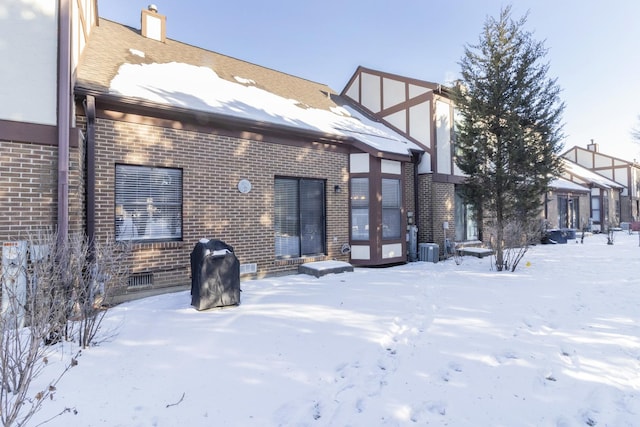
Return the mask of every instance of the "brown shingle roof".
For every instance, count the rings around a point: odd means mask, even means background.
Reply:
[[[89,41],[80,60],[76,86],[85,89],[101,92],[108,92],[111,80],[115,77],[121,65],[127,63],[135,64],[142,63],[165,63],[176,62],[211,68],[219,77],[237,83],[235,76],[254,81],[255,86],[285,98],[295,99],[301,103],[318,109],[328,109],[336,105],[326,93],[336,94],[328,86],[267,68],[191,45],[169,39],[164,43],[142,36],[139,30],[101,18],[99,26],[93,28]],[[144,57],[135,54],[136,51],[143,52]]]

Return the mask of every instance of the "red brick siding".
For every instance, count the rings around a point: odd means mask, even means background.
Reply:
[[[455,224],[454,220],[455,210],[455,185],[451,183],[432,182],[432,174],[421,174],[419,177],[419,185],[420,221],[418,233],[418,241],[421,243],[433,242],[439,244],[441,255],[443,252],[445,235],[443,225],[446,220],[449,224],[449,228],[447,231],[447,237],[453,241],[455,234]]]
[[[443,227],[444,221],[448,222],[448,228],[446,231],[446,237],[453,242],[455,235],[455,224],[454,220],[455,210],[455,186],[451,183],[444,183],[436,182],[431,185],[433,185],[433,208],[432,212],[433,218],[433,241],[439,244],[441,254],[444,254],[444,247],[445,231]]]
[[[405,181],[404,184],[404,200],[405,216],[407,212],[411,212],[415,214],[414,179],[414,172],[415,172],[413,163],[408,162],[403,164]]]
[[[419,174],[418,179],[419,203],[419,207],[418,242],[423,243],[434,242],[433,232],[432,209],[432,174]]]
[[[58,151],[57,146],[18,142],[0,140],[0,204],[3,210],[0,219],[0,241],[25,239],[40,230],[57,230],[57,180]],[[70,149],[70,163],[69,182],[70,204],[69,211],[74,213],[70,221],[70,232],[82,230],[81,220],[75,212],[80,212],[79,207],[82,198],[79,174],[79,149]]]
[[[114,184],[116,163],[150,166],[181,168],[183,172],[183,242],[174,242],[134,245],[132,268],[134,272],[154,272],[154,287],[190,284],[189,255],[196,242],[203,237],[223,240],[232,246],[241,263],[258,263],[258,276],[295,271],[302,260],[277,261],[274,256],[273,207],[274,177],[279,176],[303,177],[326,179],[327,247],[327,258],[349,260],[340,254],[340,246],[348,240],[348,201],[347,180],[348,154],[309,147],[304,148],[191,131],[101,119],[96,119],[96,238],[104,238],[114,233]],[[244,195],[238,191],[236,183],[243,178],[250,179],[252,191]],[[339,193],[334,192],[336,183],[344,189]]]

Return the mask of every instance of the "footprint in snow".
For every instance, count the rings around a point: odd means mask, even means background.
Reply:
[[[414,406],[411,408],[410,419],[413,423],[416,423],[424,421],[428,418],[430,414],[433,415],[433,414],[442,416],[446,415],[446,403],[439,401],[427,401]]]
[[[321,410],[319,402],[315,402],[313,408],[312,415],[313,413],[313,419],[316,420],[320,419],[321,417]]]
[[[508,363],[508,362],[519,359],[519,355],[514,351],[510,350],[506,350],[500,354],[494,355],[494,357],[497,363],[500,364]]]
[[[335,382],[337,382],[351,376],[352,372],[356,372],[360,367],[359,362],[355,362],[351,363],[345,363],[341,364],[336,367],[336,377]]]
[[[560,356],[561,360],[568,364],[576,366],[578,365],[578,359],[575,351],[570,351],[566,349],[561,349]]]
[[[462,367],[459,363],[455,362],[450,362],[449,364],[449,368],[454,371],[457,372],[462,372]]]

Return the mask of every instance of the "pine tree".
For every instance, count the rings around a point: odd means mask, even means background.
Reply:
[[[555,80],[548,77],[549,64],[541,62],[548,51],[542,42],[535,41],[531,33],[524,30],[526,16],[516,21],[511,19],[511,6],[501,10],[499,19],[487,18],[477,45],[467,45],[461,62],[461,79],[453,90],[458,115],[456,125],[456,164],[466,174],[465,193],[466,201],[474,206],[480,228],[483,220],[489,218],[494,222],[496,267],[499,271],[504,268],[505,228],[510,223],[530,224],[537,216],[542,206],[541,199],[547,190],[549,181],[561,171],[559,156],[562,137],[561,116],[564,106],[559,97],[560,89]]]

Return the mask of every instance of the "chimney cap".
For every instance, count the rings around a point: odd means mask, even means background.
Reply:
[[[156,5],[154,4],[149,4],[148,6],[148,10],[154,12],[158,13],[158,9]]]

